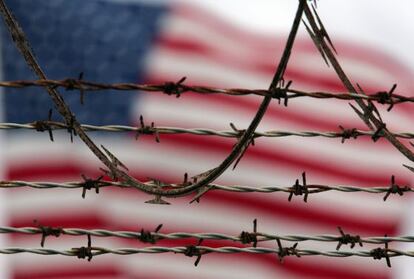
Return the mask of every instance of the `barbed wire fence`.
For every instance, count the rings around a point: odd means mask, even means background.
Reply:
[[[36,60],[26,36],[4,1],[0,0],[1,13],[14,42],[29,66],[37,75],[40,80],[8,81],[0,81],[0,87],[24,88],[29,87],[41,87],[45,88],[65,122],[52,121],[50,111],[48,120],[38,120],[31,123],[0,123],[0,129],[30,129],[49,133],[50,140],[54,141],[53,130],[66,129],[72,138],[77,135],[106,167],[103,171],[112,180],[92,179],[83,176],[83,181],[62,183],[19,181],[0,181],[0,188],[29,187],[39,189],[64,188],[69,189],[81,189],[84,198],[87,190],[95,190],[98,194],[100,188],[108,187],[132,188],[156,197],[151,202],[161,204],[168,203],[162,198],[189,196],[196,202],[208,191],[221,191],[251,193],[269,193],[280,192],[288,194],[289,201],[295,196],[303,196],[304,203],[308,201],[309,195],[330,191],[345,193],[362,192],[374,194],[382,194],[385,202],[391,194],[401,195],[414,191],[409,185],[398,185],[392,174],[389,185],[370,188],[359,186],[307,184],[306,172],[291,186],[254,187],[237,185],[221,185],[213,183],[227,169],[232,165],[236,166],[255,139],[261,137],[286,137],[290,136],[339,138],[343,144],[349,138],[370,137],[374,142],[383,137],[409,160],[414,163],[414,155],[409,146],[404,145],[400,139],[414,139],[414,132],[391,132],[383,121],[375,104],[387,105],[389,112],[394,106],[404,103],[414,103],[414,97],[408,97],[394,93],[396,84],[387,91],[380,91],[373,94],[366,94],[359,85],[355,88],[341,67],[335,56],[336,50],[313,4],[310,8],[307,0],[300,0],[294,20],[283,53],[269,89],[250,90],[237,88],[230,89],[185,85],[185,77],[176,82],[166,82],[162,84],[141,84],[125,83],[109,84],[86,81],[81,76],[77,79],[49,80]],[[37,223],[37,227],[0,227],[0,233],[11,234],[41,235],[41,246],[43,247],[48,236],[72,235],[88,237],[88,245],[68,250],[60,250],[41,248],[0,248],[0,254],[32,253],[43,255],[62,255],[88,259],[103,254],[127,255],[142,253],[177,253],[196,258],[195,266],[199,263],[202,256],[209,253],[234,253],[275,254],[282,261],[285,256],[368,257],[375,259],[386,259],[387,266],[391,267],[390,258],[398,256],[414,257],[414,251],[402,251],[389,248],[389,242],[414,242],[414,236],[377,236],[365,237],[347,234],[338,226],[339,235],[276,235],[257,231],[256,219],[251,232],[242,231],[239,235],[228,235],[220,233],[188,233],[176,232],[165,234],[160,232],[162,225],[158,226],[155,231],[115,231],[96,229],[91,230],[43,226]],[[142,116],[138,126],[111,125],[101,126],[81,124],[59,93],[58,88],[79,91],[81,104],[86,93],[111,89],[121,91],[136,90],[166,94],[178,97],[188,92],[203,94],[224,94],[232,96],[257,95],[264,98],[248,128],[244,130],[240,130],[230,123],[231,130],[221,131],[199,128],[159,127],[154,124],[146,125]],[[123,132],[134,132],[137,137],[141,135],[154,135],[156,140],[160,142],[162,134],[187,134],[236,138],[237,142],[228,156],[216,167],[195,176],[190,180],[185,173],[183,181],[175,183],[165,183],[157,180],[141,181],[127,174],[127,167],[106,147],[97,145],[86,133],[88,131]],[[360,108],[350,105],[370,130],[362,130],[339,126],[337,131],[275,131],[257,132],[256,129],[266,112],[269,103],[275,99],[287,106],[288,100],[302,97],[326,99],[354,100]],[[316,47],[327,64],[331,65],[348,92],[342,93],[318,92],[308,92],[290,88],[291,82],[285,82],[284,75],[299,26],[302,21]],[[91,237],[115,237],[139,240],[144,243],[154,244],[165,239],[190,239],[194,244],[177,247],[152,246],[141,248],[127,248],[113,249],[92,246]],[[297,244],[304,241],[327,242],[337,243],[336,251],[324,251],[300,249]],[[346,245],[363,247],[365,243],[382,245],[376,249],[357,251],[339,251],[342,245]],[[203,240],[231,241],[237,242],[240,247],[233,246],[211,247],[202,245]],[[257,247],[257,243],[276,241],[274,248]],[[281,241],[296,242],[291,246],[282,246]],[[409,171],[414,173],[414,166],[404,165]]]

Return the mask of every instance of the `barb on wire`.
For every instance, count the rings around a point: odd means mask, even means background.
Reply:
[[[105,125],[99,126],[86,124],[82,124],[81,127],[86,131],[109,132],[134,132],[138,135],[143,134],[156,134],[156,141],[160,134],[189,134],[203,136],[216,136],[230,138],[239,138],[245,130],[239,130],[233,125],[232,130],[217,130],[202,128],[184,128],[176,127],[154,126],[137,127],[122,125]],[[364,130],[359,130],[355,128],[345,128],[340,125],[339,127],[340,131],[292,131],[280,130],[258,131],[254,132],[252,140],[262,137],[287,137],[292,136],[307,137],[341,138],[343,143],[346,139],[364,137],[373,137],[375,132]],[[0,123],[0,129],[32,129],[36,130],[39,121],[21,124],[19,123]],[[48,126],[43,126],[45,130],[54,130],[67,129],[67,125],[62,122],[48,121],[43,121],[43,123]],[[396,137],[406,139],[414,139],[414,132],[401,132],[392,134]],[[376,137],[384,137],[381,133],[377,133]]]
[[[278,103],[280,104],[281,103],[281,99],[284,99],[284,106],[287,107],[288,105],[289,96],[288,95],[289,88],[292,83],[292,81],[289,81],[285,87],[284,84],[284,80],[282,79],[279,86],[273,89],[273,90],[271,93],[272,98],[278,99]]]
[[[253,247],[257,247],[257,241],[258,243],[257,234],[257,219],[254,219],[253,224],[253,231],[252,233],[244,231],[242,231],[239,237],[242,244],[248,244],[253,243]]]
[[[336,248],[336,250],[339,250],[343,244],[344,245],[351,244],[350,247],[351,249],[354,248],[357,243],[358,243],[360,247],[363,247],[362,240],[360,236],[359,235],[355,235],[345,234],[340,226],[338,229],[341,235],[338,239],[338,244]]]
[[[290,188],[290,192],[288,200],[290,202],[294,194],[296,196],[299,195],[304,195],[304,201],[306,204],[309,192],[307,183],[306,182],[306,174],[304,171],[302,174],[302,184],[303,185],[299,184],[299,179],[296,179],[295,184]]]
[[[186,77],[182,77],[179,81],[175,83],[173,82],[166,82],[162,91],[164,93],[168,95],[176,95],[176,98],[178,98],[182,95],[181,94],[189,90],[189,87],[185,86],[183,83],[186,79]]]
[[[386,201],[390,194],[397,194],[401,196],[403,196],[404,192],[407,192],[411,190],[409,186],[406,186],[402,187],[395,183],[395,177],[396,176],[392,175],[391,180],[391,184],[383,199],[385,201]]]
[[[144,243],[150,243],[155,244],[158,239],[160,239],[154,234],[157,234],[159,232],[163,225],[161,224],[159,224],[153,233],[149,231],[147,231],[142,228],[138,237],[139,240]]]
[[[356,140],[359,135],[358,130],[355,128],[349,129],[345,129],[343,126],[339,125],[340,130],[341,128],[342,134],[342,139],[341,143],[343,144],[344,143],[346,139],[354,138]]]
[[[78,76],[78,79],[70,78],[68,78],[62,81],[67,85],[63,87],[68,91],[74,90],[78,89],[80,93],[80,102],[82,106],[84,103],[84,99],[85,89],[82,83],[82,81],[84,76],[84,72],[80,72]],[[57,84],[50,85],[55,89],[60,86]]]
[[[56,227],[56,228],[49,226],[44,226],[40,224],[37,220],[34,220],[35,225],[37,225],[37,226],[40,231],[42,235],[41,242],[41,247],[44,247],[44,244],[47,236],[53,236],[58,237],[63,233],[63,229],[60,227]]]
[[[296,242],[293,246],[289,247],[283,247],[281,243],[280,239],[276,239],[278,245],[278,249],[279,249],[277,253],[280,262],[283,263],[284,257],[293,255],[299,257],[301,257],[298,250],[295,248],[299,245]]]
[[[194,263],[195,266],[198,266],[202,256],[208,253],[210,253],[210,251],[206,251],[206,250],[201,248],[200,245],[202,244],[203,240],[204,239],[199,239],[198,244],[196,245],[192,245],[186,246],[186,248],[184,252],[182,253],[186,256],[191,257],[196,256],[197,258],[195,262]]]
[[[79,248],[72,248],[72,250],[71,250],[79,259],[83,259],[87,258],[88,261],[91,261],[93,254],[92,252],[93,248],[91,245],[91,235],[89,234],[87,234],[88,239],[88,243],[86,247],[84,246],[83,246]]]
[[[99,187],[100,189],[101,185],[105,185],[106,183],[102,181],[103,177],[104,176],[100,176],[96,179],[92,179],[88,178],[83,174],[80,176],[83,178],[84,182],[82,182],[82,189],[83,187],[82,194],[82,198],[85,198],[86,192],[88,190],[95,189],[96,194],[99,194]]]
[[[339,93],[316,91],[311,92],[290,88],[280,88],[272,90],[260,89],[224,88],[219,88],[194,85],[183,85],[184,80],[179,84],[172,82],[167,82],[163,84],[147,84],[125,83],[113,83],[111,84],[94,82],[82,80],[74,80],[69,78],[62,80],[27,80],[5,81],[0,81],[0,87],[13,88],[39,87],[52,86],[56,88],[61,87],[69,90],[73,90],[77,89],[86,92],[106,90],[131,91],[162,92],[171,95],[181,96],[184,92],[191,92],[206,95],[217,94],[221,94],[233,96],[239,96],[254,95],[263,97],[268,96],[279,100],[283,98],[287,104],[287,99],[306,97],[320,99],[355,100],[357,99],[364,100],[369,100],[383,105],[387,104],[390,106],[386,109],[389,111],[396,105],[403,103],[414,103],[414,97],[394,93],[397,85],[395,83],[389,91],[380,91],[364,95],[352,93]]]
[[[389,252],[390,250],[388,247],[388,242],[385,242],[385,248],[383,248],[379,247],[371,250],[370,253],[374,260],[380,260],[383,258],[385,258],[388,267],[391,268],[391,264]],[[384,236],[387,237],[387,235]]]
[[[53,134],[52,129],[53,131],[52,125],[50,124],[52,121],[52,115],[53,111],[54,110],[50,109],[48,115],[48,121],[42,120],[33,122],[32,125],[32,126],[35,130],[39,132],[43,132],[47,130],[49,133],[49,137],[52,142],[54,141]]]
[[[394,106],[394,101],[393,96],[395,88],[396,90],[397,84],[394,84],[388,92],[386,91],[381,91],[376,93],[376,94],[378,97],[379,98],[378,101],[380,104],[386,104],[386,103],[390,104],[388,108],[387,107],[387,111],[391,111],[391,110]]]
[[[140,128],[137,128],[136,133],[135,139],[138,140],[138,139],[141,134],[146,135],[155,135],[155,139],[157,143],[160,143],[159,131],[154,125],[154,121],[153,123],[152,121],[150,126],[145,125],[144,120],[142,115],[140,115]]]

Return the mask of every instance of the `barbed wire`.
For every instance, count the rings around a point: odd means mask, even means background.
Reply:
[[[92,247],[92,255],[95,256],[107,254],[120,255],[147,254],[172,253],[184,254],[188,253],[189,247],[180,246],[178,247],[173,247],[151,246],[152,247],[140,248],[125,248],[113,249],[101,247]],[[191,246],[192,249],[205,253],[219,253],[230,254],[241,253],[264,254],[274,254],[278,255],[280,253],[279,249],[275,249],[262,247],[234,247],[228,246],[216,248],[205,246]],[[366,257],[373,258],[375,253],[373,250],[367,251],[322,251],[307,249],[295,249],[296,256],[322,256],[338,258],[339,257]],[[26,248],[12,247],[0,249],[0,254],[8,254],[29,253],[41,255],[52,255],[79,256],[78,248],[72,248],[72,250],[60,250],[44,248]],[[395,249],[388,249],[384,252],[390,257],[396,257],[401,256],[414,257],[414,251],[403,251]]]
[[[306,184],[306,177],[304,180],[303,185],[299,185],[298,181],[292,186],[260,186],[260,187],[236,185],[223,185],[212,183],[207,185],[206,187],[208,191],[217,190],[230,192],[247,193],[269,193],[282,192],[297,195],[305,194],[305,195],[321,193],[331,191],[350,193],[360,192],[374,194],[386,194],[383,198],[384,202],[392,194],[397,194],[401,196],[407,192],[414,192],[414,189],[407,185],[403,186],[395,183],[395,177],[392,175],[390,185],[382,187],[368,187],[341,185],[333,185],[311,184]],[[60,183],[54,182],[38,182],[16,181],[0,181],[0,188],[17,188],[26,187],[38,189],[49,189],[53,188],[72,189],[76,189],[83,188],[82,197],[85,197],[85,191],[88,190],[95,189],[99,193],[99,188],[109,187],[130,188],[137,189],[127,183],[123,182],[107,181],[101,180],[102,177],[96,180],[88,179],[83,176],[85,181]],[[144,182],[148,187],[156,187],[163,183],[155,180]],[[180,187],[182,184],[171,184],[172,187]],[[302,188],[302,190],[298,191],[298,186]],[[305,177],[305,172],[301,175]],[[291,196],[290,195],[289,200],[290,202]]]
[[[312,6],[312,11],[307,4],[305,6],[304,13],[308,23],[308,24],[303,20],[304,25],[315,46],[328,66],[331,64],[338,77],[350,93],[366,95],[361,86],[357,83],[357,90],[342,68],[335,55],[336,50],[316,10],[316,6]],[[410,149],[390,133],[378,110],[375,106],[373,102],[369,100],[365,102],[361,99],[355,99],[356,102],[361,110],[360,110],[351,104],[351,106],[355,112],[359,117],[371,130],[375,132],[374,141],[378,139],[377,135],[381,134],[402,154],[412,162],[414,162],[414,154]],[[396,88],[395,84],[386,95],[391,96]],[[390,104],[388,111],[392,109],[393,104]],[[412,170],[409,166],[404,165],[410,170]]]
[[[174,95],[178,97],[187,92],[191,92],[208,95],[211,94],[223,94],[233,96],[243,96],[247,95],[268,96],[279,99],[280,97],[275,95],[273,91],[264,89],[221,88],[210,87],[206,86],[189,85],[185,85],[183,80],[180,82],[167,82],[160,84],[115,83],[104,83],[88,81],[81,79],[68,78],[60,80],[27,80],[5,81],[0,82],[0,87],[15,88],[38,87],[44,87],[48,86],[61,87],[67,90],[78,90],[81,92],[107,90],[130,91],[162,92],[169,95]],[[301,97],[308,97],[322,99],[328,99],[351,100],[360,99],[374,101],[383,104],[398,104],[408,102],[414,102],[414,97],[395,94],[390,94],[390,91],[379,91],[373,94],[364,95],[352,93],[341,93],[323,92],[319,91],[309,92],[297,89],[285,88],[286,95],[282,98],[291,99]]]
[[[231,138],[240,138],[240,130],[216,130],[204,128],[184,128],[178,127],[156,126],[145,127],[122,125],[97,125],[81,124],[81,127],[86,131],[115,132],[134,132],[138,134],[188,134],[204,136],[217,136]],[[256,130],[253,135],[254,138],[267,137],[285,137],[289,136],[310,137],[342,138],[345,139],[353,138],[355,139],[362,136],[374,136],[375,132],[371,131],[361,130],[355,128],[345,129],[342,126],[340,131],[328,131],[324,132],[314,131],[295,131],[273,130],[261,132]],[[0,123],[0,129],[30,129],[44,131],[46,126],[52,130],[67,130],[68,126],[64,122],[47,121],[36,121],[29,123]],[[410,139],[414,139],[414,132],[403,132],[399,133],[392,133],[396,137]],[[42,124],[42,129],[39,129],[39,122]],[[384,135],[378,135],[381,137]]]
[[[155,242],[161,240],[201,239],[206,240],[224,240],[246,243],[241,234],[236,236],[221,233],[209,232],[196,233],[180,232],[165,233],[144,231],[114,231],[102,229],[63,228],[43,227],[16,227],[0,226],[0,233],[5,234],[16,233],[32,235],[44,234],[46,230],[52,231],[55,230],[59,230],[60,234],[63,235],[80,236],[89,235],[97,237],[114,237],[128,239],[134,239],[146,242],[153,242],[151,241],[144,241],[149,239],[149,235]],[[271,234],[260,232],[248,233],[257,236],[257,242],[272,241],[279,239],[284,241],[293,242],[315,241],[316,242],[337,242],[343,240],[343,235],[324,234],[320,235],[283,235]],[[393,242],[403,242],[410,243],[414,242],[414,236],[392,236],[388,237],[382,236],[362,237],[358,236],[358,242],[370,244],[383,244]]]

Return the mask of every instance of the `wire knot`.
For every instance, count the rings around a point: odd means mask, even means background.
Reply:
[[[290,202],[294,194],[296,196],[300,195],[304,195],[304,202],[307,202],[308,195],[309,193],[308,188],[306,182],[306,174],[304,171],[302,174],[302,184],[303,185],[299,184],[299,179],[296,179],[296,180],[295,184],[291,187],[290,188],[290,194],[288,200]]]
[[[43,120],[35,121],[33,124],[36,131],[41,132],[48,131],[49,133],[49,137],[52,142],[54,141],[52,129],[50,122],[52,121],[52,115],[53,111],[54,110],[50,109],[48,115],[48,120]]]
[[[343,126],[339,125],[339,127],[341,130],[341,136],[342,138],[341,143],[344,143],[346,139],[348,139],[352,138],[357,139],[358,135],[359,135],[357,130],[356,128],[348,129],[344,128]]]
[[[283,263],[284,257],[288,256],[292,256],[301,257],[297,249],[296,248],[298,244],[299,243],[295,243],[293,246],[289,247],[283,247],[279,238],[276,239],[278,246],[279,250],[278,250],[277,254],[281,263]]]
[[[65,85],[67,91],[76,90],[74,89],[79,89],[80,95],[80,102],[83,106],[84,102],[84,95],[85,91],[82,85],[82,82],[84,74],[82,71],[81,73],[79,73],[78,79],[68,78],[63,81]]]
[[[139,240],[144,243],[150,243],[155,244],[158,239],[158,237],[153,235],[150,231],[146,231],[143,229],[142,228],[140,234],[138,237]],[[158,233],[160,229],[161,229],[163,225],[161,224],[159,224],[155,230],[154,233]]]
[[[151,126],[145,125],[144,120],[142,114],[140,117],[140,128],[137,130],[135,138],[137,140],[141,134],[146,135],[155,135],[155,139],[158,144],[160,141],[160,139],[158,131],[155,127],[154,122],[151,122]]]
[[[388,91],[383,91],[377,92],[377,93],[373,95],[378,98],[378,102],[381,104],[385,104],[387,103],[391,105],[387,108],[387,111],[391,111],[394,105],[394,101],[393,94],[397,86],[397,84],[394,84],[391,89],[387,92]]]
[[[358,243],[361,248],[363,246],[361,238],[359,235],[355,235],[345,234],[341,228],[342,227],[338,227],[338,229],[341,235],[338,239],[338,244],[336,248],[336,250],[339,250],[342,245],[346,245],[351,244],[350,247],[351,249],[355,247],[356,243],[357,245]]]
[[[43,226],[36,220],[34,220],[34,222],[41,231],[42,233],[41,243],[41,247],[44,247],[44,242],[45,244],[46,237],[51,236],[59,237],[63,232],[63,229],[59,227]]]
[[[239,237],[241,242],[244,244],[249,244],[253,242],[253,247],[256,247],[257,245],[257,219],[254,219],[253,224],[253,233],[245,232],[247,231],[242,231]]]
[[[96,194],[99,194],[99,190],[100,186],[104,183],[101,181],[103,178],[103,176],[101,176],[96,179],[90,179],[88,178],[83,174],[81,175],[84,181],[84,182],[81,183],[81,185],[83,189],[82,194],[82,198],[85,198],[86,193],[86,189],[87,190],[95,189]]]
[[[385,248],[383,248],[379,247],[371,250],[370,253],[374,260],[380,260],[383,258],[387,259],[386,260],[387,266],[391,268],[391,264],[389,254],[388,255],[389,250],[388,246],[388,242],[385,242]],[[384,236],[387,237],[387,235]]]
[[[401,196],[403,196],[404,192],[410,191],[411,190],[409,186],[402,187],[395,183],[395,178],[393,174],[391,177],[391,183],[389,189],[388,189],[386,194],[383,199],[385,202],[390,195],[391,194],[397,194]]]
[[[200,239],[197,245],[192,245],[186,246],[184,253],[185,256],[190,257],[197,256],[197,258],[194,264],[196,267],[199,263],[202,255],[209,253],[210,252],[204,251],[203,251],[197,246],[200,246],[203,240],[204,239]]]
[[[78,248],[72,248],[72,250],[77,257],[77,258],[82,259],[83,259],[87,258],[90,262],[93,256],[92,252],[91,239],[91,235],[89,234],[87,234],[88,240],[88,246],[86,247],[83,246]]]
[[[179,98],[181,94],[182,93],[188,90],[188,89],[185,85],[181,84],[186,80],[186,77],[182,77],[178,82],[166,82],[163,87],[163,92],[168,95],[176,95],[177,98]]]
[[[290,80],[284,88],[284,80],[282,79],[279,86],[272,89],[271,90],[271,97],[277,99],[279,104],[281,103],[281,99],[284,99],[284,106],[287,107],[288,103],[288,95],[287,93],[289,88],[292,83]]]

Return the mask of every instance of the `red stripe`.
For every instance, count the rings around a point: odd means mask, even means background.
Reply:
[[[88,263],[88,267],[86,264],[79,264],[69,266],[71,267],[63,266],[49,268],[47,266],[47,262],[44,263],[42,270],[38,270],[28,269],[20,265],[16,266],[17,268],[13,270],[12,278],[17,279],[25,279],[29,278],[32,279],[67,278],[71,278],[91,276],[97,277],[100,276],[119,276],[123,274],[123,272],[120,272],[115,266],[91,264]]]

